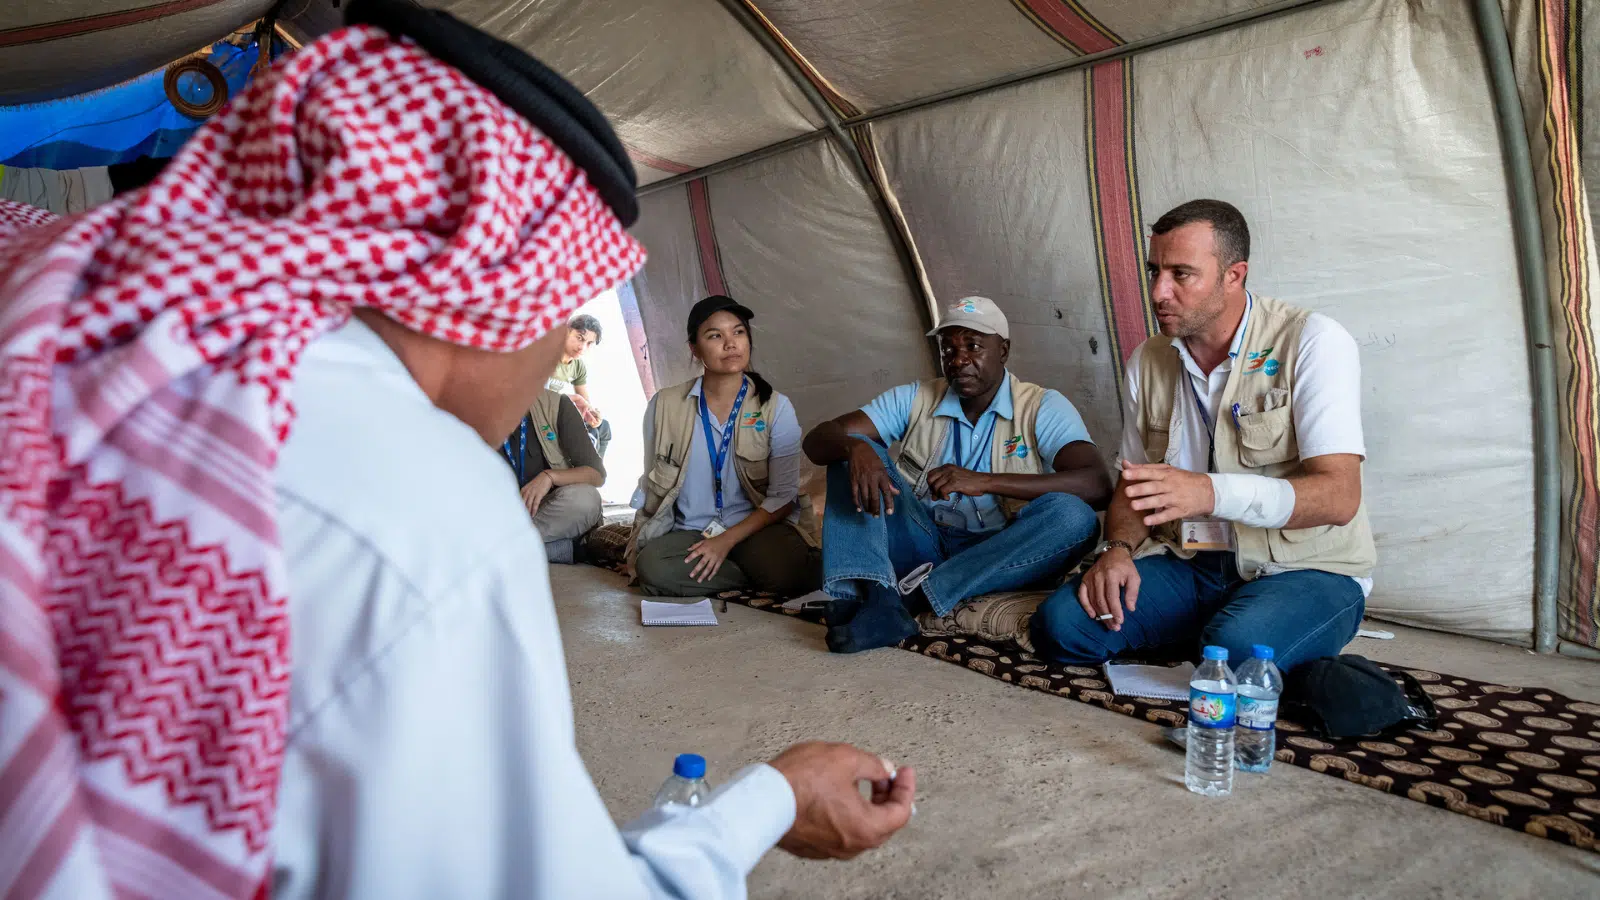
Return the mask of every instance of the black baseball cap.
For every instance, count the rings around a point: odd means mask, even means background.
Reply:
[[[746,322],[754,318],[754,312],[726,295],[711,295],[696,303],[689,313],[687,328],[687,337],[691,343],[695,340],[699,327],[714,314],[721,311],[729,311]]]

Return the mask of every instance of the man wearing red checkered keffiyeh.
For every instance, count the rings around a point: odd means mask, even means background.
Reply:
[[[743,875],[775,840],[804,855],[847,855],[886,839],[909,808],[909,777],[854,813],[862,822],[849,841],[808,821],[805,807],[832,797],[821,769],[863,765],[840,749],[800,748],[729,786],[720,819],[674,813],[618,837],[578,760],[541,548],[492,449],[514,427],[557,359],[568,313],[637,271],[645,256],[572,158],[501,99],[418,46],[374,27],[351,27],[313,44],[255,84],[203,128],[150,186],[65,221],[0,201],[0,894],[6,897],[619,896],[669,891],[742,894]],[[712,826],[745,816],[739,841]]]

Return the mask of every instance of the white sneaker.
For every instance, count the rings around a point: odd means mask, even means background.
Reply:
[[[898,591],[901,596],[907,596],[914,592],[930,575],[934,567],[933,563],[923,563],[898,582]]]

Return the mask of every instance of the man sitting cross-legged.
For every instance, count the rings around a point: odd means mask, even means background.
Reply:
[[[1030,622],[1038,655],[1070,664],[1096,664],[1117,656],[1180,651],[1197,658],[1203,644],[1225,647],[1237,663],[1257,644],[1269,645],[1285,672],[1309,660],[1338,653],[1357,633],[1376,555],[1362,495],[1363,442],[1359,356],[1356,342],[1333,319],[1246,291],[1250,235],[1242,214],[1224,201],[1198,200],[1181,205],[1154,223],[1149,252],[1150,291],[1162,332],[1137,349],[1127,364],[1122,476],[1107,516],[1105,543],[1092,569],[1048,599]]]
[[[802,448],[813,462],[829,467],[824,534],[824,588],[835,600],[829,614],[828,647],[835,652],[853,652],[896,644],[917,631],[909,610],[925,606],[944,616],[966,599],[986,593],[1023,587],[1063,573],[1091,548],[1098,529],[1094,508],[1105,506],[1111,481],[1076,409],[1060,393],[1016,380],[1006,368],[1010,351],[1008,322],[991,300],[971,296],[948,309],[938,330],[945,378],[894,388],[861,409],[820,425],[808,435]],[[902,442],[899,456],[891,460],[886,445]]]

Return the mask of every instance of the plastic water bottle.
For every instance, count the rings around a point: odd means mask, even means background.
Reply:
[[[1204,661],[1192,678],[1190,685],[1189,720],[1186,751],[1185,782],[1190,791],[1209,796],[1225,796],[1231,793],[1234,775],[1234,739],[1237,681],[1227,664],[1228,652],[1226,648],[1207,645],[1203,651]]]
[[[710,795],[710,788],[705,780],[706,762],[702,756],[694,754],[681,754],[675,758],[672,775],[666,780],[655,796],[653,806],[659,808],[673,803],[694,807],[701,805]]]
[[[1238,671],[1238,697],[1235,759],[1238,770],[1250,772],[1265,772],[1269,770],[1275,751],[1275,723],[1284,682],[1281,674],[1273,661],[1274,649],[1264,645],[1253,645],[1253,657],[1244,663]]]

